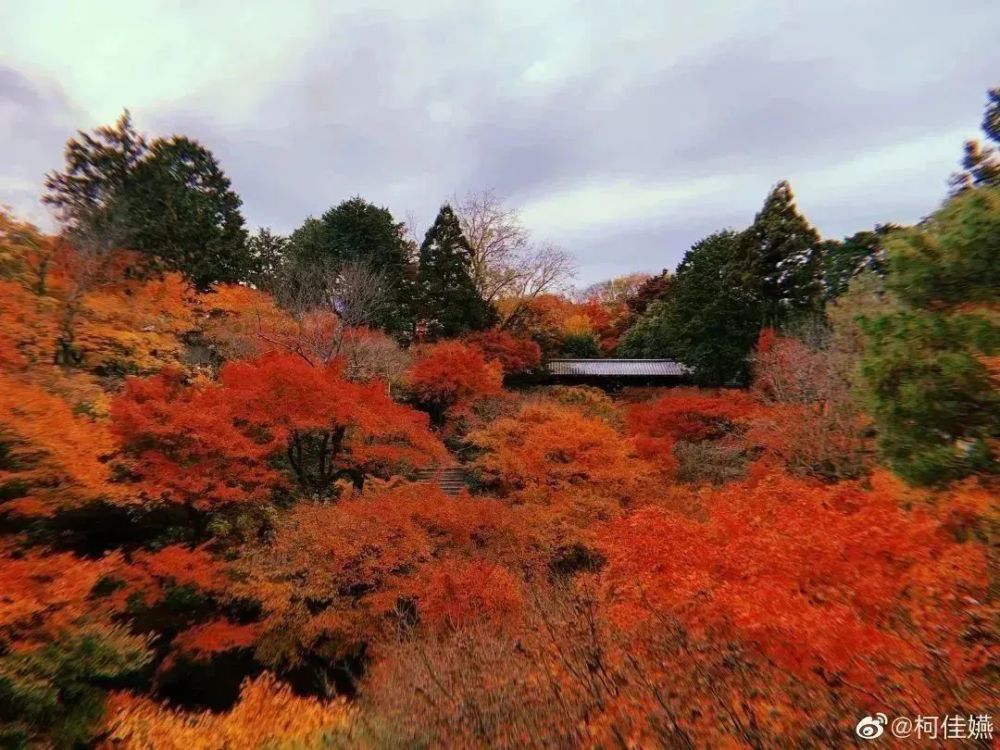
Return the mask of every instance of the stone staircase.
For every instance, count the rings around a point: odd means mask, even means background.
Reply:
[[[448,466],[421,470],[417,472],[415,482],[421,484],[436,485],[448,495],[456,495],[462,490],[468,488],[469,477],[465,469],[459,466]]]

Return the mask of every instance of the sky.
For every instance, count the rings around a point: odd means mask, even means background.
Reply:
[[[285,233],[351,195],[362,195],[424,231],[447,198],[490,188],[518,210],[536,240],[557,244],[575,256],[581,286],[619,274],[673,268],[693,242],[714,230],[747,226],[775,181],[790,180],[801,209],[825,237],[840,237],[882,222],[914,223],[940,204],[966,138],[978,137],[987,88],[1000,84],[1000,4],[994,0],[788,0],[663,0],[622,2],[551,0],[287,0],[249,3],[244,0],[9,0],[0,5],[0,203],[49,229],[53,222],[39,202],[45,172],[61,167],[64,142],[73,132],[113,121],[126,106],[142,131],[155,135],[186,134],[212,149],[243,199],[247,223]]]

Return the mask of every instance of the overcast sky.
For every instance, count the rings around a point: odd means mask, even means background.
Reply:
[[[909,223],[932,211],[944,195],[965,138],[978,136],[987,87],[1000,84],[1000,3],[995,0],[862,0],[599,1],[273,0],[161,0],[0,0],[0,202],[45,225],[45,212],[38,202],[44,172],[61,166],[64,140],[76,130],[112,121],[127,106],[141,129],[152,134],[182,133],[197,138],[216,154],[243,199],[247,224],[285,231],[357,193],[426,229],[444,198],[490,187],[518,208],[531,231],[575,254],[581,284],[636,270],[651,271],[674,266],[691,243],[712,230],[747,225],[774,181],[790,179],[801,208],[825,236],[836,237],[883,222]]]

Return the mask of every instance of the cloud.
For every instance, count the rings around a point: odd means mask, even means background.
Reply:
[[[37,84],[18,72],[0,65],[0,131],[10,135],[0,140],[0,206],[8,205],[14,208],[20,216],[47,228],[54,226],[50,216],[42,207],[39,201],[41,181],[45,172],[59,166],[65,140],[79,115],[58,87]]]
[[[212,148],[243,197],[248,222],[284,231],[356,193],[427,225],[442,200],[468,190],[494,188],[520,208],[534,233],[567,247],[580,261],[582,283],[602,275],[674,265],[691,243],[712,230],[749,223],[774,181],[791,179],[801,205],[825,235],[839,236],[879,221],[913,222],[936,207],[965,137],[975,136],[987,86],[998,84],[1000,7],[988,0],[867,0],[824,5],[778,0],[690,3],[643,0],[622,7],[568,0],[398,3],[391,0],[293,0],[280,4],[114,0],[82,4],[63,0],[37,0],[0,9],[0,60],[18,84],[0,83],[0,113],[19,112],[5,122],[9,135],[1,189],[23,201],[46,169],[57,165],[62,141],[73,129],[111,120],[123,105],[131,107],[140,126],[155,133],[185,132]]]

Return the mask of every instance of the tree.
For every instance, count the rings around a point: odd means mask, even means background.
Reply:
[[[248,279],[253,269],[253,259],[247,247],[247,237],[240,209],[241,203],[212,153],[195,141],[182,136],[149,140],[135,131],[127,110],[113,127],[98,128],[92,136],[81,132],[66,145],[66,170],[47,175],[45,202],[56,207],[67,229],[76,240],[138,250],[160,267],[182,272],[199,287]]]
[[[65,152],[66,168],[64,172],[53,172],[47,175],[45,184],[47,192],[42,201],[56,208],[62,222],[71,234],[98,234],[107,237],[112,245],[129,245],[130,233],[126,216],[130,194],[130,184],[136,168],[148,156],[149,146],[145,136],[136,131],[128,110],[124,110],[114,126],[100,126],[91,135],[79,130],[76,138],[68,139]]]
[[[263,612],[258,650],[264,663],[271,668],[308,665],[326,676],[337,660],[360,649],[385,646],[387,652],[409,614],[420,616],[426,593],[436,593],[435,567],[447,560],[481,560],[485,550],[505,542],[511,534],[509,519],[497,503],[470,503],[467,497],[450,497],[434,486],[406,483],[335,503],[300,502],[276,519],[272,544],[244,546],[234,566],[240,582],[229,592],[233,599],[259,601]],[[319,679],[320,691],[334,687]]]
[[[500,394],[502,387],[502,370],[500,362],[487,360],[480,349],[471,345],[453,341],[446,341],[422,348],[408,371],[405,380],[413,401],[430,414],[434,423],[440,425],[449,413],[467,406],[470,401],[480,396]]]
[[[85,745],[97,732],[104,710],[104,691],[117,680],[136,676],[151,659],[147,638],[130,634],[124,626],[113,624],[107,598],[96,595],[101,582],[121,568],[123,557],[114,554],[90,561],[68,553],[16,549],[17,538],[0,539],[0,678],[0,744],[9,747],[49,746],[72,747]]]
[[[255,748],[289,746],[315,749],[328,742],[348,742],[353,730],[354,716],[342,700],[321,701],[298,696],[287,686],[266,673],[255,679],[247,679],[241,687],[239,700],[231,710],[222,714],[213,712],[189,713],[158,704],[148,699],[123,694],[116,696],[108,726],[108,740],[112,746],[127,748],[154,747],[166,750],[184,750],[206,744],[221,747]]]
[[[453,336],[469,331],[482,330],[490,325],[495,314],[488,302],[481,296],[473,280],[470,249],[457,217],[448,204],[441,207],[433,225],[426,234],[420,249],[417,288],[421,321],[426,326],[427,334],[432,338]]]
[[[477,462],[477,467],[487,481],[504,493],[538,498],[538,492],[559,492],[570,490],[628,495],[637,480],[650,468],[637,458],[633,443],[606,423],[567,406],[548,404],[528,404],[517,416],[500,419],[471,435],[470,440],[484,452]]]
[[[321,279],[321,284],[312,283],[312,287],[320,298],[331,286],[330,281],[341,280],[345,274],[363,272],[369,280],[377,279],[382,290],[379,294],[386,299],[372,315],[370,324],[399,336],[411,336],[413,328],[411,248],[404,236],[404,225],[395,221],[388,209],[375,206],[358,196],[345,201],[327,211],[320,219],[309,218],[290,237],[289,253],[300,283],[308,284],[310,279]],[[345,271],[352,267],[356,272]]]
[[[248,241],[248,248],[253,264],[254,271],[249,280],[256,288],[273,293],[287,262],[289,238],[273,233],[268,227],[261,227],[256,234],[251,236]]]
[[[541,350],[537,343],[530,339],[516,337],[510,333],[495,328],[466,336],[463,341],[478,348],[488,360],[497,360],[501,365],[505,375],[514,375],[523,374],[536,370],[541,361]]]
[[[822,485],[776,473],[720,488],[697,490],[707,520],[652,506],[606,526],[600,550],[609,560],[604,580],[613,619],[629,628],[645,621],[658,626],[675,618],[690,631],[750,644],[780,668],[862,704],[919,706],[935,700],[971,700],[986,687],[985,661],[959,645],[966,628],[988,613],[978,598],[986,563],[983,547],[957,542],[921,503],[905,503],[906,494],[890,476],[875,476],[871,491],[851,483]]]
[[[578,333],[570,333],[563,337],[561,348],[561,353],[567,357],[582,358],[598,358],[601,354],[601,349],[596,337],[591,333],[582,332]]]
[[[106,458],[113,450],[114,442],[104,423],[74,409],[62,398],[37,385],[0,372],[0,498],[4,512],[16,510],[25,515],[47,515],[59,509],[78,507],[86,502],[114,494],[114,488],[110,486]]]
[[[44,737],[53,739],[55,747],[78,747],[90,744],[98,733],[105,710],[105,694],[108,686],[137,676],[151,660],[147,639],[133,635],[120,626],[85,626],[61,633],[53,642],[30,648],[20,648],[0,656],[0,740],[8,747],[47,746],[37,742]]]
[[[387,475],[402,466],[422,466],[441,456],[443,449],[426,428],[426,416],[391,401],[381,383],[352,383],[343,378],[341,361],[315,367],[296,355],[272,353],[255,360],[228,363],[222,367],[219,384],[184,385],[180,372],[167,372],[153,378],[128,381],[124,392],[112,405],[113,428],[125,453],[133,458],[131,472],[146,496],[205,509],[235,503],[268,500],[274,493],[289,490],[291,478],[300,490],[323,494],[335,492],[335,480],[348,477],[359,489],[369,474]]]
[[[536,244],[521,223],[517,211],[504,205],[502,200],[491,191],[469,194],[455,205],[462,232],[468,243],[471,260],[471,274],[482,298],[497,309],[500,315],[499,326],[504,329],[509,326],[536,297],[555,291],[573,275],[574,269],[571,257],[563,251],[545,243]]]
[[[212,153],[195,141],[182,136],[154,140],[146,157],[136,166],[127,184],[130,244],[135,249],[158,256],[168,269],[182,271],[200,289],[217,282],[233,283],[249,278],[253,271],[253,260],[247,247],[247,235],[240,209],[242,201],[232,190],[230,183]]]
[[[758,410],[752,398],[742,391],[730,390],[711,395],[673,391],[652,402],[634,405],[627,412],[627,431],[634,437],[639,455],[650,460],[658,460],[667,468],[672,468],[673,462],[672,453],[677,443],[684,441],[691,443],[720,439],[739,431],[738,427],[745,424]]]
[[[760,304],[764,322],[772,325],[786,321],[799,315],[817,310],[820,302],[819,257],[820,238],[817,232],[797,210],[789,182],[781,181],[773,188],[751,226],[741,234],[738,255],[731,271],[736,282],[748,290],[753,290]]]
[[[821,243],[820,250],[824,296],[828,300],[838,297],[846,292],[851,280],[863,270],[868,269],[879,275],[885,275],[883,245],[889,233],[899,228],[892,224],[876,225],[875,231],[862,231],[841,240],[828,240]]]
[[[965,154],[962,163],[964,171],[954,174],[950,180],[953,196],[975,187],[990,186],[1000,186],[1000,156],[994,147],[970,139],[964,145]],[[1000,87],[994,87],[987,92],[987,105],[982,124],[982,129],[988,142],[1000,145]]]
[[[593,284],[585,289],[581,294],[584,301],[593,301],[604,305],[626,304],[654,278],[645,273],[631,273]]]
[[[638,316],[643,314],[653,302],[663,298],[668,294],[674,277],[665,269],[659,274],[648,278],[626,298],[625,302],[633,316]]]
[[[730,270],[736,262],[741,245],[741,235],[731,231],[722,231],[709,236],[695,244],[685,255],[678,267],[668,297],[653,303],[626,334],[619,347],[621,354],[628,357],[674,358],[694,369],[694,377],[700,384],[711,385],[747,383],[749,372],[748,357],[760,327],[760,308],[755,294],[735,281]]]
[[[889,269],[886,285],[902,301],[903,309],[869,317],[864,324],[869,337],[863,364],[882,454],[903,477],[916,483],[941,483],[973,473],[996,473],[1000,468],[997,438],[1000,433],[1000,397],[994,360],[1000,349],[1000,326],[995,309],[1000,289],[1000,188],[975,188],[960,193],[920,226],[893,234],[887,245]]]
[[[862,399],[855,386],[855,372],[858,366],[858,353],[851,350],[844,340],[824,330],[811,341],[775,333],[773,329],[765,329],[761,334],[753,359],[753,390],[760,402],[768,406],[753,425],[747,440],[782,462],[791,472],[805,474],[828,480],[856,478],[870,469],[871,442],[866,436],[870,429],[870,422],[862,413]]]

